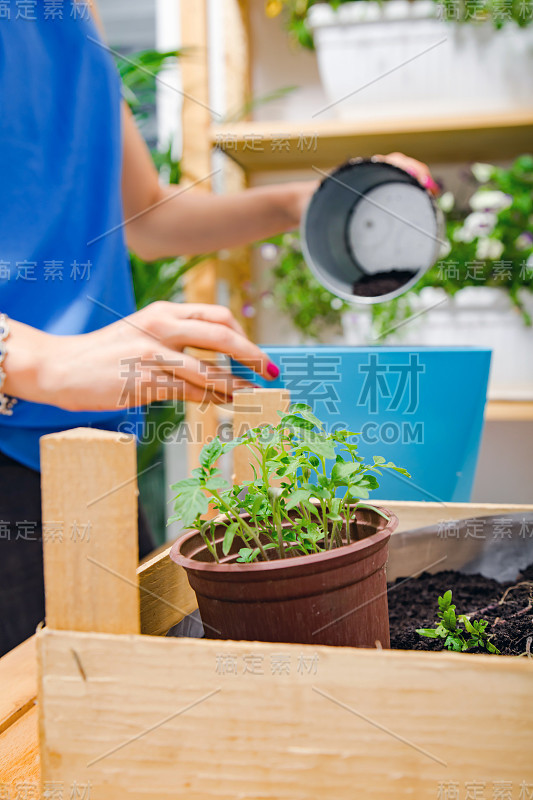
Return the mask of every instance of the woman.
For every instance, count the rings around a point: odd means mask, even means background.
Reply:
[[[86,3],[64,3],[61,16],[49,9],[58,4],[15,4],[0,20],[0,295],[1,383],[0,424],[0,655],[31,635],[44,615],[39,466],[39,439],[42,434],[78,426],[136,430],[141,408],[153,398],[224,402],[244,383],[182,351],[188,345],[216,351],[253,364],[263,378],[276,378],[279,369],[250,341],[227,309],[216,305],[155,303],[136,313],[126,247],[148,260],[185,253],[194,254],[241,245],[296,227],[316,184],[308,181],[254,189],[225,197],[161,186],[147,149],[120,94],[120,82],[109,54],[98,43],[99,33]],[[396,153],[389,159],[413,172],[426,186],[431,179],[425,166]],[[153,543],[141,517],[139,534],[141,558]]]

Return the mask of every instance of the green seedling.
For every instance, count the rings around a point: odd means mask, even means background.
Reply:
[[[299,403],[292,405],[287,413],[281,413],[278,426],[266,425],[251,429],[241,437],[225,443],[217,436],[202,448],[199,467],[193,470],[190,477],[173,485],[175,514],[168,522],[178,520],[186,528],[198,529],[215,561],[220,561],[215,540],[215,528],[225,527],[222,549],[224,557],[229,554],[236,538],[242,543],[237,561],[244,562],[318,553],[351,543],[356,508],[374,508],[364,502],[379,484],[376,477],[384,470],[394,470],[408,477],[410,473],[380,456],[375,456],[372,464],[366,464],[357,451],[356,433],[344,430],[328,434],[309,406]],[[221,455],[238,446],[248,448],[255,479],[233,487],[223,476],[217,463]],[[210,506],[225,516],[222,521],[202,520]]]
[[[421,636],[434,639],[444,639],[444,645],[448,650],[464,652],[476,648],[484,648],[490,653],[496,654],[500,652],[491,642],[486,630],[489,623],[483,620],[471,620],[468,615],[456,615],[456,607],[452,602],[452,593],[450,589],[437,598],[439,610],[437,613],[438,621],[434,627],[417,629],[416,632]]]

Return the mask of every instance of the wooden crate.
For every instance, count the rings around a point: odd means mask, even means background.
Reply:
[[[166,547],[136,569],[136,513],[137,491],[134,441],[122,435],[90,429],[78,429],[42,438],[43,520],[63,522],[63,538],[44,541],[47,623],[33,638],[0,661],[3,698],[0,708],[0,783],[10,784],[14,800],[17,785],[41,780],[42,798],[51,796],[51,787],[62,787],[63,797],[85,797],[89,800],[206,799],[300,800],[318,798],[425,799],[510,797],[525,800],[533,795],[532,723],[533,715],[533,665],[529,659],[444,653],[369,650],[280,644],[166,638],[161,635],[197,606],[184,571],[170,561]],[[440,520],[500,514],[532,507],[423,503],[386,503],[400,514],[401,530],[433,524]]]

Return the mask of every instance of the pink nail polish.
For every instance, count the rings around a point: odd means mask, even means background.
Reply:
[[[428,189],[433,192],[435,192],[439,191],[439,187],[436,183],[430,176],[426,176],[424,179],[423,183],[424,187]]]
[[[273,378],[277,378],[279,376],[280,372],[279,368],[273,363],[269,362],[267,369],[268,374]]]

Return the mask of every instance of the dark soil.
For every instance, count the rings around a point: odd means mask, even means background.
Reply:
[[[363,276],[360,280],[356,281],[353,287],[353,292],[354,296],[373,297],[384,295],[397,290],[414,277],[415,271],[395,270]]]
[[[491,641],[504,655],[521,655],[527,652],[533,656],[533,564],[521,571],[516,581],[508,583],[501,583],[478,574],[466,575],[453,571],[445,571],[434,574],[424,573],[412,580],[399,579],[389,586],[388,597],[392,648],[412,650],[442,650],[444,646],[443,640],[421,637],[416,632],[416,628],[433,627],[437,618],[438,605],[437,598],[450,588],[452,592],[452,601],[456,606],[456,614],[471,614],[473,619],[490,621],[486,631],[491,637]],[[483,648],[468,652],[487,652]]]

